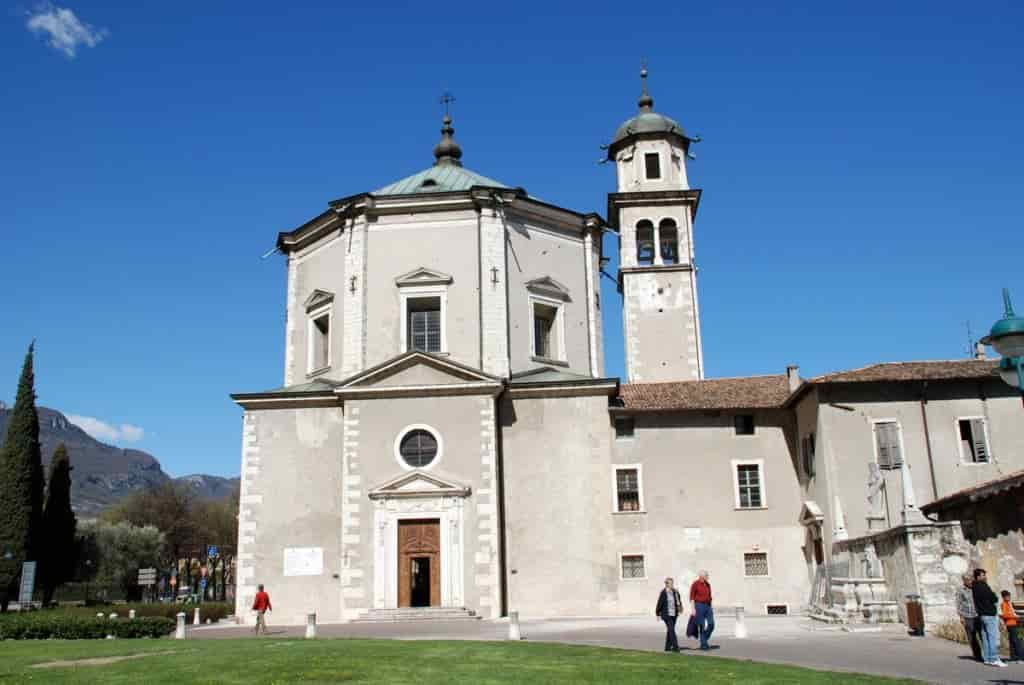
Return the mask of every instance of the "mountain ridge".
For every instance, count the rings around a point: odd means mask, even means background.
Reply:
[[[97,440],[73,423],[61,411],[39,406],[40,439],[44,468],[46,469],[57,445],[63,441],[68,450],[72,469],[72,507],[80,517],[94,516],[133,493],[155,488],[172,481],[189,485],[199,499],[219,499],[229,495],[239,483],[239,479],[203,474],[191,474],[175,478],[166,473],[156,457],[142,450],[117,447]],[[4,403],[0,403],[0,445],[5,437],[11,411]]]

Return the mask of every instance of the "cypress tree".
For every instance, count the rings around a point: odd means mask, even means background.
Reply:
[[[44,606],[48,606],[57,588],[73,578],[76,564],[76,518],[71,507],[71,469],[67,449],[61,442],[56,449],[50,464],[47,492],[42,521],[42,543],[39,558],[39,572],[43,593]]]
[[[17,596],[22,561],[36,560],[42,511],[43,475],[39,437],[39,424],[35,401],[33,364],[34,342],[29,347],[22,370],[14,406],[11,413],[6,436],[0,452],[0,611],[6,611],[9,601]]]

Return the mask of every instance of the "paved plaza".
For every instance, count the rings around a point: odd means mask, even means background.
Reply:
[[[734,638],[735,624],[730,617],[720,617],[711,643],[718,647],[707,653],[712,656],[789,664],[824,670],[857,672],[898,677],[907,677],[945,685],[1024,685],[1024,664],[1011,664],[1004,670],[978,664],[969,658],[969,648],[934,637],[911,638],[903,625],[889,625],[872,632],[850,632],[801,617],[749,617],[746,622],[749,636],[743,640]],[[664,625],[652,615],[648,618],[591,618],[524,621],[520,626],[523,640],[568,643],[653,651],[662,650]],[[318,626],[318,636],[326,638],[372,638],[418,640],[505,640],[508,633],[508,621],[479,621],[335,624]],[[235,626],[203,626],[190,630],[190,637],[202,639],[251,636],[251,628]],[[680,624],[681,655],[666,654],[666,658],[704,658],[705,654],[696,649],[696,641],[682,639],[683,628]],[[304,636],[304,627],[275,627],[270,616],[271,633],[267,638]]]

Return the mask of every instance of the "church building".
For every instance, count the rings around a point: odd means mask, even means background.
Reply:
[[[280,389],[231,395],[244,411],[235,615],[246,617],[259,582],[273,592],[276,621],[300,624],[313,611],[321,622],[371,620],[414,609],[425,616],[498,618],[516,610],[523,617],[649,614],[666,575],[685,585],[708,568],[718,607],[743,606],[749,615],[834,610],[838,563],[887,611],[899,599],[901,566],[885,555],[919,530],[934,536],[943,583],[980,552],[921,516],[917,506],[1024,465],[1024,431],[1019,400],[986,359],[885,364],[805,380],[794,365],[771,376],[705,379],[693,233],[702,191],[689,185],[686,158],[695,139],[654,107],[643,70],[638,112],[615,130],[606,151],[618,178],[604,217],[543,202],[526,191],[468,170],[447,114],[431,167],[381,188],[330,201],[326,210],[277,238],[287,264],[284,382]],[[600,299],[603,233],[618,233],[626,380],[605,377],[602,310],[615,304]],[[874,611],[854,589],[854,612]]]

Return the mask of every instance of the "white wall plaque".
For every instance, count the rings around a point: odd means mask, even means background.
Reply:
[[[314,576],[323,574],[323,548],[284,548],[283,576]]]

